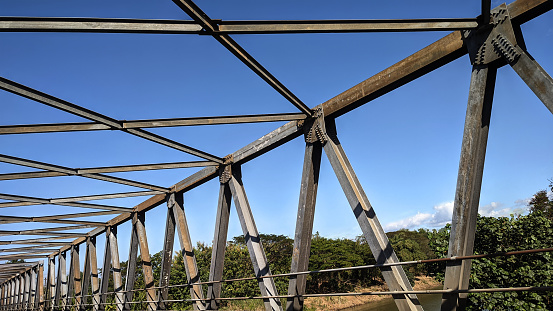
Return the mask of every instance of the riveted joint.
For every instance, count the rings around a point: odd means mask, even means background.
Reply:
[[[522,55],[515,47],[506,37],[501,34],[499,34],[492,40],[492,44],[494,48],[495,52],[502,56],[509,64],[513,63]]]
[[[490,23],[482,26],[475,30],[468,30],[463,33],[469,52],[470,60],[473,65],[487,65],[498,60],[504,59],[509,62],[515,61],[517,57],[513,45],[516,45],[517,40],[508,9],[506,5],[502,5],[491,11],[491,16]]]
[[[232,166],[233,165],[230,164],[226,165],[220,166],[219,171],[219,180],[221,184],[223,184],[228,183],[230,179],[232,176]]]
[[[327,142],[327,138],[325,125],[324,114],[322,107],[316,107],[314,110],[313,118],[306,123],[303,127],[304,131],[304,138],[307,143],[312,143],[319,142],[323,144],[323,145]]]

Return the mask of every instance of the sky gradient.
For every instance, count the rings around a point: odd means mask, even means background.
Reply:
[[[0,33],[0,76],[120,120],[270,113],[297,112],[295,108],[210,36],[182,35],[46,33]],[[442,227],[451,217],[471,71],[469,56],[464,56],[337,119],[338,136],[384,228],[388,230]],[[234,35],[234,39],[308,106],[314,107],[445,36],[448,32],[312,34]],[[503,67],[498,71],[480,203],[483,215],[500,216],[525,212],[524,207],[535,192],[545,189],[553,175],[553,116],[510,67]],[[199,160],[193,156],[117,131],[79,132],[0,136],[0,153],[12,156],[75,168]],[[480,1],[394,1],[197,1],[198,5],[213,19],[236,20],[436,18],[441,17],[475,17],[480,14]],[[242,169],[244,184],[259,232],[294,236],[304,148],[304,139],[298,138],[244,165]],[[96,17],[166,19],[190,19],[171,1],[7,1],[0,6],[1,16]],[[235,151],[283,124],[275,123],[149,129],[155,133],[222,157]],[[323,155],[314,230],[328,238],[354,238],[362,233],[325,155]],[[77,177],[55,177],[39,179],[0,181],[0,193],[47,198],[133,191],[140,189]],[[185,209],[193,242],[212,243],[219,182],[213,180],[185,194]],[[0,90],[0,125],[66,122],[83,122],[87,120]],[[528,51],[549,74],[553,74],[553,13],[549,12],[521,26]],[[166,187],[173,185],[199,169],[177,169],[110,174]],[[147,213],[146,228],[152,254],[161,251],[166,209],[161,206]],[[54,206],[2,208],[1,215],[35,216],[78,212],[82,209]],[[126,261],[130,223],[119,227],[121,259]],[[131,207],[145,200],[141,197],[89,202]],[[231,212],[228,238],[242,234],[234,208]],[[25,172],[33,169],[0,163],[0,173]],[[2,224],[0,230],[17,230],[36,228],[36,224]]]

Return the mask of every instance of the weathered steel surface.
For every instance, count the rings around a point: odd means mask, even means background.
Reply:
[[[71,256],[72,257],[73,273],[72,278],[73,286],[73,290],[71,293],[72,296],[75,297],[75,304],[80,305],[81,303],[82,295],[81,297],[82,291],[82,283],[80,265],[80,245],[73,245],[73,248]]]
[[[0,89],[10,92],[15,94],[35,101],[67,112],[93,121],[99,122],[117,130],[123,130],[122,124],[116,120],[95,112],[63,100],[7,79],[0,77]],[[191,147],[182,144],[141,129],[127,129],[124,131],[134,135],[181,151],[187,153],[212,161],[222,163],[222,159],[215,156]]]
[[[187,278],[187,283],[193,283],[200,282],[200,277],[193,248],[193,244],[191,239],[184,210],[183,194],[175,194],[173,207],[172,209],[176,223],[176,227],[178,234],[182,254],[184,261]],[[204,299],[204,294],[201,285],[193,285],[190,288],[191,299]],[[194,302],[193,303],[193,310],[205,310],[206,308],[203,300],[199,300]]]
[[[80,32],[103,33],[146,33],[169,34],[199,34],[203,27],[191,21],[159,20],[119,19],[79,18],[49,18],[27,17],[0,17],[0,32]]]
[[[232,196],[228,183],[222,182],[220,185],[219,195],[216,218],[214,237],[212,247],[212,254],[210,267],[209,280],[210,282],[217,281],[221,281],[223,277],[224,260],[228,229],[230,211]],[[217,310],[219,307],[219,301],[215,300],[221,296],[221,283],[212,283],[208,285],[207,296],[210,300],[206,303],[209,310]]]
[[[106,227],[106,236],[103,261],[101,282],[99,289],[99,297],[98,310],[105,311],[105,304],[107,300],[108,285],[109,277],[109,270],[110,272],[112,258],[111,257],[112,254],[110,245],[111,239],[109,238],[111,227]]]
[[[168,191],[165,188],[134,181],[116,177],[106,175],[98,174],[79,174],[77,169],[74,169],[46,163],[35,161],[4,155],[0,155],[0,162],[3,162],[18,165],[41,169],[59,172],[68,175],[76,175],[84,177],[116,183],[148,189],[155,190],[164,192]]]
[[[449,246],[448,257],[472,255],[474,243],[474,233],[476,229],[476,223],[487,142],[495,81],[497,68],[491,65],[475,65],[473,68],[461,152],[451,231]],[[444,289],[467,289],[470,273],[471,260],[447,264],[444,285]],[[441,311],[463,309],[466,302],[466,294],[444,294]]]
[[[54,308],[64,308],[66,303],[67,293],[67,281],[66,258],[66,252],[59,252],[58,259],[58,275],[56,281],[56,288],[55,293]]]
[[[46,309],[53,309],[54,307],[55,291],[55,258],[54,256],[50,256],[47,260],[48,264],[48,272],[46,284],[47,288],[46,290],[46,294],[47,300]]]
[[[399,261],[379,221],[336,135],[334,120],[327,120],[326,129],[326,142],[324,145],[324,149],[327,156],[360,226],[364,236],[368,243],[377,263],[399,262]],[[391,290],[400,292],[404,290],[413,290],[403,269],[397,266],[380,268],[386,283]],[[406,295],[398,294],[393,296],[397,306],[400,311],[407,310],[423,310],[416,296],[417,295]]]
[[[362,32],[394,32],[417,31],[446,31],[477,28],[478,24],[476,19],[416,19],[394,20],[303,20],[277,21],[222,21],[218,23],[219,25],[217,33],[240,34],[284,33],[327,33]]]
[[[240,115],[234,116],[193,117],[189,118],[153,119],[149,120],[117,120],[125,128],[145,128],[168,127],[187,126],[210,125],[233,124],[286,121],[301,120],[305,118],[305,114],[299,113],[282,113],[280,114]],[[87,131],[111,130],[111,126],[96,122],[85,122],[81,123],[63,123],[41,124],[15,125],[10,125],[0,126],[0,135],[13,134],[47,133],[56,132]]]
[[[93,311],[99,311],[100,295],[100,287],[97,263],[96,241],[96,237],[93,236],[87,239],[87,244],[89,252],[90,266],[91,284],[91,288],[92,300],[93,306],[92,307]]]
[[[240,222],[245,240],[250,256],[256,277],[257,277],[262,296],[277,296],[278,294],[273,278],[259,278],[259,277],[271,275],[269,266],[259,235],[244,188],[242,183],[240,166],[232,166],[232,176],[229,181],[229,185]],[[263,299],[266,310],[282,310],[280,299],[270,298]]]
[[[301,184],[297,218],[290,273],[307,271],[309,260],[314,217],[319,175],[322,151],[322,146],[320,142],[306,143]],[[306,275],[298,275],[289,278],[288,295],[305,295]],[[299,310],[303,310],[303,297],[295,297],[287,299],[286,311]]]
[[[135,214],[134,224],[139,242],[140,252],[145,283],[145,288],[147,295],[145,300],[150,301],[147,305],[148,305],[148,311],[153,311],[156,307],[156,292],[153,287],[155,286],[151,261],[145,228],[145,217],[144,212]]]
[[[117,227],[110,227],[107,232],[107,238],[109,238],[109,243],[111,255],[111,263],[113,274],[113,280],[115,296],[115,300],[117,311],[123,311],[124,293],[122,293],[123,288],[119,255],[117,236]]]
[[[536,95],[545,105],[550,112],[553,113],[553,80],[549,74],[530,56],[528,52],[522,50],[519,46],[514,47],[519,54],[518,59],[510,63],[512,67]]]
[[[133,216],[133,223],[131,229],[130,238],[129,253],[127,263],[127,268],[125,280],[125,303],[123,309],[126,310],[131,310],[131,305],[127,302],[131,302],[133,299],[133,295],[134,285],[136,278],[137,257],[138,253],[138,245],[139,243],[138,238],[138,234],[136,228],[136,221],[138,221],[134,219],[138,216],[135,213]]]
[[[156,310],[166,310],[167,306],[165,302],[168,298],[168,289],[171,267],[175,234],[176,219],[172,210],[175,204],[175,194],[172,192],[167,200],[167,215],[163,249],[159,285],[158,303],[156,306]]]

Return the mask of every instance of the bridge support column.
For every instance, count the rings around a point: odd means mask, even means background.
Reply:
[[[219,171],[220,179],[220,186],[216,219],[213,243],[209,277],[209,282],[217,281],[221,281],[223,277],[224,260],[228,229],[231,202],[232,196],[230,188],[228,183],[230,166],[226,166]],[[217,301],[221,294],[221,283],[213,283],[208,285],[207,297],[210,299],[207,304],[208,310],[217,310],[219,306],[219,301]],[[227,178],[225,179],[225,171]]]
[[[193,283],[200,282],[200,278],[195,255],[193,251],[193,247],[184,210],[184,202],[182,193],[176,193],[174,196],[174,204],[172,209],[173,211],[180,244],[187,277],[187,283]],[[205,299],[201,285],[193,285],[190,289],[191,299]],[[203,300],[198,300],[193,302],[193,310],[206,310],[205,303]]]
[[[55,256],[52,256],[47,258],[48,266],[48,272],[46,285],[47,287],[46,294],[47,292],[47,302],[45,307],[50,310],[53,310],[55,295]]]
[[[170,274],[175,234],[176,221],[172,210],[175,202],[174,199],[174,193],[171,193],[167,201],[167,215],[164,244],[162,255],[160,278],[159,284],[160,288],[158,296],[158,303],[156,307],[157,310],[166,310],[167,308],[166,300],[168,299],[168,289]]]
[[[310,141],[306,133],[306,143],[303,168],[298,209],[291,265],[291,273],[307,271],[309,260],[316,200],[320,167],[322,152],[322,145],[320,141]],[[306,275],[299,275],[295,276],[291,276],[289,280],[288,295],[298,295],[293,298],[288,298],[286,308],[287,311],[296,311],[303,310],[304,298],[300,296],[305,294],[306,279]]]
[[[147,303],[147,310],[152,311],[156,309],[156,290],[153,288],[155,285],[149,250],[145,228],[145,216],[144,211],[135,215],[133,221],[133,226],[136,230],[138,240],[140,249],[140,254],[142,262],[142,267],[144,276],[145,286],[146,294],[147,292],[146,300],[150,302]]]
[[[492,65],[474,65],[473,67],[461,154],[455,199],[450,240],[449,245],[448,257],[472,255],[483,171],[491,112],[496,73],[498,69]],[[451,262],[447,263],[444,285],[444,289],[468,289],[471,260]],[[442,311],[464,309],[467,294],[443,294]]]
[[[128,302],[132,302],[133,296],[134,285],[136,278],[136,272],[138,249],[138,239],[136,227],[137,216],[136,213],[133,213],[132,224],[130,236],[130,242],[128,260],[125,283],[125,294],[124,292],[125,302],[123,308],[126,311],[130,310],[131,306]]]
[[[400,262],[399,261],[378,219],[336,135],[336,131],[335,124],[333,119],[323,121],[323,116],[319,116],[319,133],[324,133],[324,149],[334,171],[354,213],[373,254],[377,264]],[[400,266],[393,266],[391,267],[382,267],[381,271],[385,281],[391,291],[411,291],[412,288],[402,267]],[[396,294],[392,296],[397,306],[400,311],[409,310],[423,310],[416,295],[400,294]]]
[[[262,296],[276,296],[278,294],[273,278],[261,278],[259,277],[271,275],[269,266],[251,210],[241,178],[241,168],[236,165],[232,167],[232,175],[229,181],[230,188],[240,221],[245,239],[254,269],[258,281]],[[265,298],[264,302],[266,310],[282,310],[281,301],[276,298]]]

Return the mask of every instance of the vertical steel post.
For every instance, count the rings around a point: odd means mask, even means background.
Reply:
[[[228,229],[230,211],[232,196],[228,183],[228,178],[223,178],[223,171],[231,168],[228,166],[220,172],[220,187],[218,203],[214,236],[212,248],[212,254],[210,267],[209,280],[210,282],[217,281],[221,281],[223,277],[224,260]],[[210,299],[207,304],[207,308],[210,310],[217,310],[219,306],[219,302],[215,299],[220,298],[221,292],[221,283],[214,283],[208,285],[207,297]]]
[[[54,306],[55,309],[61,309],[65,307],[65,303],[67,295],[67,282],[66,259],[66,253],[65,251],[58,254],[58,275],[56,283],[56,290]]]
[[[376,260],[377,264],[399,262],[397,257],[358,179],[336,135],[336,130],[334,120],[327,120],[325,125],[327,137],[324,146],[325,152],[354,213],[366,239]],[[380,268],[385,281],[391,291],[410,291],[412,288],[402,267],[400,266],[394,266],[390,267]],[[420,303],[415,295],[399,294],[392,295],[397,306],[400,311],[409,310],[422,310]]]
[[[70,256],[71,256],[69,264],[69,271],[67,283],[67,295],[65,307],[64,310],[69,311],[70,310],[72,305],[73,305],[74,291],[74,277],[73,279],[74,271],[74,247],[73,244],[70,248]]]
[[[497,68],[490,65],[473,65],[463,138],[454,206],[449,246],[448,257],[472,255],[473,249],[484,164],[492,105]],[[468,289],[468,283],[470,274],[471,260],[447,262],[444,289]],[[463,310],[466,302],[466,294],[443,294],[441,311],[458,310]]]
[[[258,279],[258,281],[262,296],[276,296],[278,293],[273,278],[260,278],[258,277],[271,275],[269,266],[259,235],[244,188],[241,178],[241,171],[240,166],[232,166],[232,176],[230,179],[229,184],[242,228],[245,239],[250,255],[255,274]],[[282,310],[281,301],[276,298],[265,298],[264,302],[266,310]]]
[[[142,267],[144,276],[145,288],[147,296],[146,299],[148,301],[147,306],[147,311],[155,311],[157,303],[156,291],[153,287],[155,286],[155,281],[153,276],[153,272],[152,268],[151,261],[145,228],[145,215],[143,212],[135,215],[136,219],[135,226],[138,238],[140,250],[140,254],[142,262]]]
[[[168,299],[168,290],[167,286],[169,285],[172,260],[172,255],[174,243],[176,221],[172,210],[175,203],[175,198],[174,193],[171,193],[167,201],[167,215],[163,249],[161,266],[160,279],[159,284],[160,288],[158,298],[157,310],[167,310],[167,303],[164,301]]]
[[[75,305],[78,306],[81,304],[82,294],[82,284],[80,266],[80,245],[73,245],[72,249],[72,253],[73,275],[71,276],[73,284],[73,290],[71,294],[74,297]],[[72,308],[75,309],[77,308]]]
[[[98,270],[97,263],[96,238],[95,236],[92,236],[87,239],[87,245],[89,253],[90,267],[91,286],[92,302],[93,306],[92,311],[98,311],[100,306],[100,286]]]
[[[53,310],[55,303],[54,301],[55,299],[56,288],[55,283],[56,285],[55,278],[55,256],[50,256],[52,257],[48,257],[48,266],[47,287],[47,298],[48,302],[47,304],[47,308]]]
[[[133,213],[132,221],[130,246],[129,247],[129,254],[127,264],[127,268],[125,282],[125,299],[124,310],[130,310],[131,306],[128,302],[131,302],[133,298],[133,293],[134,285],[136,278],[136,272],[138,249],[138,239],[136,229],[136,213]]]
[[[37,291],[36,293],[37,285],[37,275],[38,265],[34,267],[33,267],[30,272],[30,278],[28,304],[28,309],[30,309],[34,310],[35,308],[35,303],[36,297]]]
[[[30,295],[30,290],[31,286],[30,282],[31,278],[30,274],[31,270],[29,270],[24,273],[23,278],[24,285],[23,287],[24,291],[22,308],[27,311],[29,307]]]
[[[23,309],[24,302],[23,297],[24,299],[24,276],[21,274],[19,274],[18,277],[19,282],[18,285],[18,303],[17,307],[19,310]]]
[[[111,264],[111,253],[110,240],[109,236],[112,229],[109,225],[106,229],[106,238],[105,243],[104,258],[102,268],[102,275],[100,283],[100,300],[98,304],[98,309],[102,311],[105,310],[105,305],[107,301],[107,296],[109,280]]]
[[[91,276],[90,261],[90,248],[89,243],[90,237],[87,237],[85,243],[86,247],[85,252],[85,260],[84,265],[82,285],[81,290],[79,294],[81,298],[80,300],[80,304],[77,308],[81,311],[84,311],[85,307],[85,304],[88,304],[89,299],[88,295],[90,287]]]
[[[118,311],[123,311],[124,293],[122,293],[123,288],[122,281],[120,262],[119,255],[117,237],[117,227],[111,227],[108,235],[110,242],[111,261],[113,273],[113,278],[115,297],[116,306]]]
[[[37,309],[41,311],[44,310],[44,265],[43,261],[40,261],[38,267],[37,277],[36,292],[35,309]]]
[[[172,208],[174,215],[177,230],[187,277],[187,283],[193,283],[200,282],[200,278],[195,255],[193,251],[193,244],[190,235],[184,209],[183,194],[181,193],[177,193],[173,195],[175,203]],[[201,285],[192,285],[190,288],[191,299],[205,299]],[[205,310],[206,308],[203,300],[199,300],[194,302],[193,303],[193,310]]]
[[[11,280],[10,289],[11,293],[10,296],[10,309],[14,309],[15,307],[16,298],[15,295],[15,288],[16,282],[15,278]]]
[[[320,167],[322,152],[322,144],[318,141],[306,143],[300,192],[292,258],[290,273],[307,271],[309,260],[314,217]],[[304,298],[300,296],[305,294],[306,279],[306,275],[299,275],[289,277],[288,295],[297,295],[297,297],[287,299],[286,311],[296,311],[303,310],[303,306]]]

